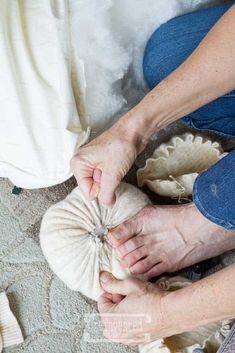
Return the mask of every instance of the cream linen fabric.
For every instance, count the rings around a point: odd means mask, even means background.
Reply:
[[[7,296],[6,296],[5,292],[1,292],[0,295],[0,352],[2,352],[2,349],[11,346],[22,343],[23,342],[23,338],[21,330],[10,308]]]
[[[69,161],[75,150],[76,144],[80,145],[87,138],[87,125],[79,116],[74,96],[71,77],[74,77],[73,86],[78,81],[82,82],[83,68],[79,60],[74,66],[73,47],[70,35],[70,28],[71,8],[78,6],[76,0],[9,0],[0,0],[0,128],[0,177],[8,177],[16,185],[24,188],[38,188],[48,186],[62,182],[71,176]],[[73,87],[77,94],[79,93],[78,87]]]
[[[134,186],[122,182],[116,192],[116,204],[111,208],[107,208],[100,205],[97,200],[91,203],[86,200],[80,191],[78,187],[64,200],[51,207],[44,216],[41,227],[40,236],[40,241],[43,252],[51,268],[64,283],[71,289],[76,290],[93,299],[97,300],[102,293],[99,281],[99,275],[101,271],[108,271],[118,278],[123,279],[130,276],[130,271],[121,267],[118,259],[114,250],[105,239],[108,230],[119,225],[136,214],[144,207],[150,203],[148,197]]]
[[[160,195],[168,197],[187,197],[192,195],[194,181],[199,174],[221,159],[225,155],[219,143],[210,141],[210,140],[199,135],[194,135],[190,133],[185,133],[187,134],[172,137],[168,143],[161,144],[154,152],[151,158],[147,159],[145,166],[137,171],[137,176],[138,186],[146,185],[153,191]]]

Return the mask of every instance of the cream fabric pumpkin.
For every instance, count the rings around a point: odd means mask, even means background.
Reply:
[[[138,170],[137,173],[138,186],[142,187],[142,186],[146,185],[153,191],[160,195],[168,197],[186,197],[192,195],[194,181],[199,174],[217,162],[224,156],[222,148],[218,142],[213,142],[208,139],[198,135],[194,135],[190,133],[187,133],[183,135],[173,137],[168,143],[160,145],[154,152],[151,158],[147,159],[145,167]]]
[[[70,288],[78,291],[90,298],[97,300],[102,293],[99,281],[99,277],[100,271],[110,271],[116,278],[123,279],[130,276],[130,271],[121,267],[115,251],[105,239],[105,235],[109,229],[119,225],[136,214],[144,207],[151,203],[145,194],[133,186],[122,182],[116,192],[116,202],[113,208],[108,208],[101,206],[97,200],[91,203],[85,199],[78,187],[74,189],[70,195],[64,200],[54,205],[46,213],[41,224],[40,238],[41,246],[44,254],[51,268],[62,281]]]

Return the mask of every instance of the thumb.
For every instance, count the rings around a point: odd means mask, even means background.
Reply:
[[[101,204],[108,207],[112,207],[116,201],[115,192],[117,188],[120,183],[121,179],[117,177],[117,175],[113,170],[110,174],[110,170],[104,169],[102,172],[101,182],[100,187],[99,197],[98,197]]]
[[[120,303],[124,297],[122,295],[118,294],[114,294],[106,293],[106,291],[103,295],[102,294],[98,300],[98,309],[100,313],[112,313],[115,308],[117,306],[115,305]]]
[[[107,272],[101,272],[100,279],[101,285],[105,292],[112,294],[118,294],[124,296],[130,295],[133,291],[137,292],[142,283],[142,281],[135,279],[133,279],[129,278],[124,280],[120,280],[114,277],[111,273]]]

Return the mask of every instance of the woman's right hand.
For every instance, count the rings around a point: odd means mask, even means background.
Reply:
[[[125,123],[121,119],[111,128],[89,143],[81,147],[71,160],[71,167],[79,186],[86,197],[91,200],[97,197],[102,205],[110,207],[115,203],[115,191],[121,181],[133,164],[137,156],[143,149],[145,145],[132,130],[127,127]]]

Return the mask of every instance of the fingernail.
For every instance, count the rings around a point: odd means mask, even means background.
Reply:
[[[105,272],[101,272],[100,277],[100,281],[103,283],[107,283],[110,279],[110,275],[109,274]]]

